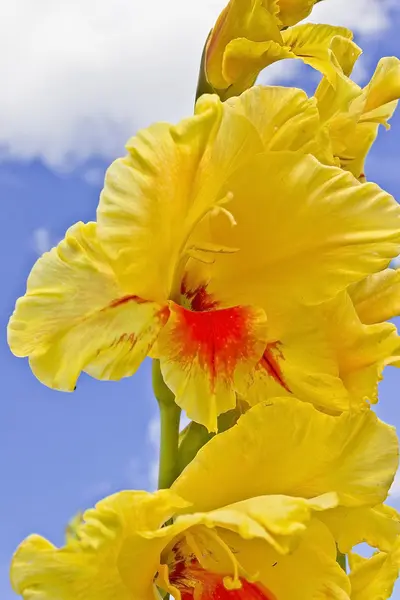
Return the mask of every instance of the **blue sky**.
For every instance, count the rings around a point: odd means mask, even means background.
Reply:
[[[99,75],[99,58],[91,55],[82,44],[68,54],[58,38],[69,31],[62,1],[59,13],[54,12],[43,37],[43,21],[34,21],[27,43],[36,49],[35,40],[40,38],[41,51],[27,58],[36,70],[34,79],[26,66],[24,89],[17,81],[21,67],[18,53],[9,60],[8,73],[19,71],[0,100],[0,126],[6,124],[0,138],[0,193],[2,208],[0,244],[0,273],[3,286],[0,301],[1,338],[0,343],[0,361],[3,385],[0,407],[0,479],[3,483],[0,504],[2,523],[0,539],[0,597],[4,600],[14,598],[8,583],[8,565],[11,554],[23,537],[32,532],[40,533],[61,544],[65,523],[80,509],[88,507],[104,495],[123,488],[149,488],[153,487],[156,455],[156,405],[151,391],[148,361],[133,378],[117,383],[103,383],[81,376],[75,394],[64,394],[47,389],[34,379],[26,361],[11,356],[6,343],[5,327],[16,298],[24,292],[26,278],[39,253],[57,242],[71,223],[93,219],[104,172],[112,157],[123,153],[123,142],[139,127],[164,118],[176,119],[190,113],[198,59],[205,34],[222,1],[210,0],[201,11],[194,3],[182,16],[181,5],[175,0],[172,4],[177,13],[173,23],[188,22],[181,35],[181,45],[174,39],[179,33],[162,29],[162,42],[169,44],[170,53],[161,52],[159,36],[154,43],[131,44],[127,61],[126,22],[121,37],[108,34],[106,28],[93,25],[87,31],[96,38],[98,46],[109,50],[100,57],[105,66],[103,76]],[[343,12],[349,2],[325,0],[336,21],[357,26],[358,40],[365,52],[357,76],[365,83],[381,55],[400,55],[400,11],[388,9],[390,2],[380,4],[387,9],[376,12],[377,3],[373,0],[360,0]],[[392,122],[392,132],[382,132],[368,161],[367,176],[395,195],[400,196],[400,111]],[[380,403],[377,409],[381,417],[394,424],[400,424],[399,390],[400,372],[389,368],[380,388]],[[317,77],[311,71],[289,67],[288,71],[275,69],[273,78],[312,90]],[[18,11],[24,8],[24,0],[15,0],[15,12],[3,15],[18,39],[27,20],[17,23]],[[76,3],[72,2],[71,28],[83,28],[87,18]],[[154,40],[156,26],[139,9],[136,14],[135,27],[140,27],[141,17],[149,26],[149,39]],[[400,508],[400,484],[395,487],[392,502]],[[54,65],[49,63],[52,53],[57,59],[57,78]],[[126,1],[118,0],[119,11],[126,10]],[[126,57],[122,73],[119,68],[120,56]],[[4,64],[0,61],[0,74],[6,75]],[[185,57],[182,52],[183,43],[189,45]],[[71,62],[70,54],[76,55],[76,62]],[[132,81],[129,69],[127,63],[132,65]],[[161,79],[163,86],[155,85]]]

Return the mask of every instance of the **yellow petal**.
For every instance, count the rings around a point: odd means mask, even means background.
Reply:
[[[311,12],[315,3],[319,0],[279,0],[279,17],[284,27],[296,25],[300,21],[306,18]]]
[[[340,504],[348,506],[375,505],[384,500],[397,470],[398,454],[397,440],[394,429],[379,421],[372,411],[356,414],[345,413],[339,417],[331,417],[316,410],[309,404],[301,403],[292,398],[283,398],[255,406],[239,419],[238,424],[228,431],[220,434],[203,447],[172,486],[174,492],[193,503],[195,510],[209,510],[256,496],[271,494],[282,494],[310,498],[332,491],[337,492]],[[228,465],[235,465],[234,470]]]
[[[256,367],[251,384],[245,395],[246,402],[252,406],[267,399],[285,395],[292,396],[306,402],[310,402],[320,409],[333,413],[339,413],[350,408],[351,398],[341,377],[338,356],[332,344],[323,312],[319,307],[305,309],[287,311],[282,315],[270,314],[269,325],[270,339],[266,347],[262,358]],[[343,334],[344,339],[347,332]]]
[[[349,77],[352,72],[356,62],[362,53],[362,50],[351,38],[338,35],[340,36],[333,37],[330,47],[331,60],[337,65],[345,76],[340,78],[342,79]],[[325,81],[326,84],[326,80],[324,77],[321,82]]]
[[[176,294],[182,262],[185,258],[192,229],[224,198],[220,194],[220,189],[227,177],[254,154],[262,150],[262,144],[253,126],[241,116],[223,111],[222,104],[216,96],[205,96],[197,103],[195,115],[183,121],[178,125],[156,124],[142,131],[128,142],[128,156],[114,162],[108,170],[97,213],[99,228],[99,237],[108,255],[116,262],[121,280],[128,286],[134,282],[137,295],[161,302]]]
[[[231,0],[219,16],[207,42],[205,60],[206,73],[208,82],[216,89],[222,90],[228,87],[229,83],[226,79],[223,72],[223,63],[225,50],[230,41],[236,38],[247,38],[257,42],[271,39],[279,42],[281,38],[279,31],[281,23],[277,17],[279,9],[278,0]]]
[[[287,152],[266,152],[249,161],[245,168],[239,169],[227,182],[222,195],[232,194],[229,209],[237,224],[234,228],[221,214],[214,217],[210,223],[213,242],[240,249],[236,253],[216,256],[211,268],[212,274],[208,292],[223,303],[262,306],[268,315],[272,310],[282,312],[296,300],[303,304],[316,304],[336,296],[339,291],[368,274],[386,267],[390,259],[400,254],[400,209],[394,199],[372,183],[361,185],[349,174],[337,168],[323,166],[311,156]]]
[[[400,62],[398,58],[390,57],[381,59],[369,84],[363,89],[345,77],[339,77],[336,86],[331,86],[327,78],[321,82],[316,92],[320,112],[322,120],[326,121],[330,134],[334,153],[340,160],[341,166],[352,173],[363,181],[365,180],[364,164],[367,155],[378,133],[379,123],[388,128],[388,122],[397,106],[397,101],[400,96]],[[331,52],[332,65],[345,61],[345,53],[340,49],[338,53]]]
[[[369,600],[373,599],[386,600],[392,597],[393,587],[399,575],[400,559],[400,545],[398,541],[392,551],[388,553],[379,553],[367,560],[363,560],[355,564],[350,574],[351,590],[351,600]]]
[[[358,120],[357,128],[347,141],[345,167],[358,177],[364,175],[364,162],[369,151],[377,136],[380,124],[389,129],[388,121],[392,116],[397,106],[400,95],[400,59],[393,57],[387,57],[380,60],[370,82],[358,97],[354,99],[349,108],[350,114],[357,116]]]
[[[275,336],[275,340],[268,343],[262,359],[257,366],[253,382],[246,395],[246,401],[251,405],[278,395],[292,395],[331,413],[350,409],[357,410],[365,408],[366,403],[377,403],[377,389],[384,367],[396,353],[398,341],[395,325],[385,323],[367,326],[361,322],[347,293],[343,292],[334,299],[319,306],[285,312],[283,315],[269,314],[269,333]]]
[[[49,386],[61,390],[72,391],[80,374],[84,370],[101,379],[119,379],[133,374],[147,354],[169,316],[168,306],[142,300],[120,286],[112,265],[102,251],[97,239],[96,225],[78,223],[69,229],[64,240],[55,248],[38,260],[29,277],[25,296],[18,300],[8,327],[8,340],[11,350],[18,356],[29,356],[31,368],[40,381]]]
[[[288,150],[312,154],[322,162],[326,164],[334,164],[333,157],[330,147],[330,140],[325,130],[321,128],[319,114],[315,99],[309,99],[304,91],[294,88],[254,86],[237,97],[231,98],[224,104],[224,110],[232,110],[246,117],[254,125],[262,140],[265,150],[283,151]]]
[[[298,59],[318,70],[326,76],[331,84],[335,87],[340,69],[331,61],[330,50],[332,42],[337,35],[351,39],[352,33],[344,28],[321,25],[306,24],[289,28],[282,32],[282,40],[276,40],[271,37],[266,37],[262,40],[253,40],[245,35],[239,36],[228,43],[225,50],[222,67],[223,77],[230,86],[225,95],[230,96],[237,95],[252,85],[261,70],[276,61],[289,58]]]
[[[330,599],[341,600],[349,600],[350,586],[348,578],[336,561],[336,546],[332,536],[325,526],[316,519],[312,519],[296,547],[290,554],[280,555],[260,539],[243,540],[236,534],[229,532],[223,532],[222,538],[234,552],[235,559],[239,562],[245,572],[253,576],[265,586],[279,600],[308,600],[312,598],[320,600]]]
[[[347,556],[350,570],[351,571],[355,570],[356,567],[361,566],[361,565],[369,560],[367,557],[364,557],[354,552],[349,552]]]
[[[144,600],[154,600],[153,580],[159,565],[161,552],[165,545],[163,540],[152,540],[142,537],[141,532],[161,526],[178,509],[184,508],[187,504],[167,489],[153,494],[142,492],[122,492],[98,502],[96,508],[85,512],[83,517],[85,521],[78,532],[78,539],[69,541],[63,548],[57,548],[39,536],[31,536],[22,543],[15,553],[11,567],[11,578],[13,589],[25,599],[57,600],[130,600],[135,597]]]
[[[389,319],[400,316],[400,270],[386,269],[370,276],[349,287],[349,292],[357,312],[360,318],[363,323],[381,323]]]
[[[324,325],[327,330],[332,351],[336,354],[340,377],[349,393],[353,404],[359,404],[366,400],[372,403],[378,402],[378,384],[384,367],[391,358],[398,344],[396,329],[394,325],[387,323],[365,325],[361,321],[348,294],[344,293],[329,303],[324,311]]]
[[[343,112],[347,112],[351,101],[359,96],[361,92],[361,88],[353,81],[349,77],[357,60],[362,53],[361,49],[350,39],[342,36],[338,36],[332,39],[329,53],[331,62],[337,69],[339,73],[335,86],[332,86],[326,77],[322,78],[316,90],[315,94],[321,119],[324,123],[333,116]]]
[[[289,58],[296,58],[290,47],[282,44],[282,41],[275,41],[268,38],[262,41],[254,41],[245,37],[238,37],[230,41],[225,50],[222,67],[223,76],[229,86],[225,94],[227,97],[237,95],[251,86],[255,81],[261,70],[277,61]]]
[[[391,507],[383,505],[379,505],[373,508],[367,507],[359,507],[355,508],[339,507],[321,514],[320,519],[328,526],[334,537],[338,545],[339,550],[345,554],[349,553],[353,547],[362,542],[367,542],[370,546],[389,553],[400,535],[400,520],[399,515],[396,510]]]
[[[248,376],[262,355],[266,342],[266,318],[263,311],[255,308],[239,306],[225,309],[194,312],[177,305],[171,304],[171,317],[157,343],[157,351],[160,358],[161,369],[166,383],[174,393],[177,404],[183,408],[191,419],[205,426],[211,431],[217,431],[217,415],[236,407],[236,390],[242,390]]]
[[[352,40],[352,32],[346,28],[327,25],[304,24],[294,27],[288,29],[282,33],[283,45],[289,47],[295,58],[300,58],[304,63],[309,65],[321,72],[327,78],[331,85],[335,86],[340,72],[330,59],[330,50],[333,40],[338,36]]]
[[[286,496],[263,496],[249,499],[207,512],[181,515],[177,517],[172,525],[144,534],[150,538],[159,538],[166,537],[170,539],[174,538],[191,527],[199,525],[205,525],[210,529],[214,527],[226,529],[238,534],[245,540],[259,538],[265,541],[280,554],[287,554],[295,548],[300,538],[305,532],[313,516],[317,513],[326,511],[337,505],[337,495],[332,493],[310,499],[297,498]]]
[[[380,60],[370,82],[363,90],[363,99],[356,102],[363,103],[363,114],[362,121],[374,121],[385,124],[392,115],[397,105],[397,101],[400,97],[400,59],[393,57],[385,57]],[[383,114],[386,110],[386,115]]]

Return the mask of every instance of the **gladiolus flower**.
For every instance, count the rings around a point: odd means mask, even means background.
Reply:
[[[338,417],[329,416],[315,410],[311,405],[287,399],[276,399],[269,403],[261,404],[248,411],[232,429],[215,437],[200,451],[171,488],[154,493],[125,491],[106,498],[84,514],[84,523],[60,550],[39,536],[30,536],[19,547],[12,562],[11,579],[15,591],[27,600],[36,595],[43,600],[74,600],[81,597],[87,600],[149,600],[155,597],[156,586],[170,593],[177,600],[310,600],[315,598],[360,599],[357,589],[361,574],[354,571],[354,595],[351,580],[336,562],[337,549],[365,540],[390,555],[399,534],[400,525],[397,514],[382,505],[397,467],[397,439],[393,429],[379,421],[371,410],[355,416],[348,413]],[[380,574],[376,571],[368,576],[375,578],[374,589],[378,589]],[[382,585],[388,582],[387,570]]]
[[[330,301],[349,285],[384,267],[400,252],[400,209],[394,199],[372,183],[362,185],[342,169],[325,165],[305,152],[311,152],[327,164],[333,160],[324,142],[315,102],[298,90],[267,89],[268,111],[263,110],[263,90],[258,88],[224,104],[215,96],[205,96],[198,102],[195,115],[176,126],[156,124],[128,142],[128,155],[109,167],[98,210],[98,223],[78,224],[69,229],[64,240],[36,263],[28,280],[26,295],[18,301],[8,329],[10,347],[17,356],[29,356],[32,371],[47,386],[71,392],[82,370],[99,379],[117,380],[133,374],[147,354],[159,358],[164,379],[190,418],[215,431],[217,416],[236,406],[236,394],[245,395],[259,364],[279,384],[280,394],[289,387],[280,374],[277,354],[282,353],[285,361],[298,359],[303,370],[303,354],[290,353],[290,332],[308,322],[308,307]],[[315,335],[311,344],[313,361],[320,354]],[[326,384],[322,396],[327,400],[332,389]],[[327,363],[321,362],[316,367],[324,372]]]

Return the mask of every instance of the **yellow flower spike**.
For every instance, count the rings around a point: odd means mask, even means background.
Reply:
[[[388,57],[380,60],[376,70],[369,84],[363,89],[346,77],[338,76],[337,84],[333,88],[327,77],[323,78],[315,94],[317,99],[322,121],[327,126],[331,139],[333,151],[343,168],[351,172],[362,181],[365,181],[365,159],[378,134],[379,125],[389,128],[388,121],[393,115],[400,97],[400,60],[394,57]],[[358,56],[357,47],[348,40],[342,38],[341,42],[331,46],[331,59],[333,68],[341,67],[346,74],[350,74],[353,65]]]
[[[204,58],[202,63],[205,79],[210,87],[218,92],[223,99],[238,95],[253,85],[260,71],[267,66],[279,60],[290,58],[299,59],[323,73],[334,86],[338,75],[341,70],[339,65],[333,65],[330,59],[330,47],[334,39],[338,36],[352,39],[352,33],[346,28],[309,24],[286,28],[290,25],[294,25],[307,16],[312,10],[315,0],[303,0],[299,1],[287,0],[231,0],[220,15],[206,43]]]
[[[18,549],[12,562],[11,577],[14,590],[26,600],[36,596],[42,600],[99,600],[129,599],[154,600],[157,585],[178,600],[294,600],[329,597],[344,600],[352,599],[349,579],[336,561],[336,541],[344,535],[338,516],[331,527],[327,518],[341,510],[355,511],[360,535],[366,535],[371,529],[370,523],[363,529],[363,515],[384,500],[397,467],[397,440],[394,430],[381,422],[370,410],[357,418],[348,413],[338,418],[320,413],[308,404],[288,399],[275,399],[249,410],[232,429],[215,437],[201,450],[170,489],[152,494],[141,492],[121,492],[103,500],[92,510],[86,512],[78,536],[59,550],[38,535],[25,540]]]
[[[8,329],[10,347],[17,356],[27,356],[38,379],[56,389],[73,390],[81,370],[100,379],[119,379],[133,374],[146,354],[160,359],[161,370],[178,402],[192,418],[215,432],[218,415],[233,407],[238,393],[244,396],[269,343],[280,346],[288,334],[295,311],[299,322],[307,320],[305,307],[329,301],[349,285],[387,266],[389,260],[400,253],[400,210],[394,199],[373,184],[361,185],[349,174],[331,165],[333,157],[322,133],[315,102],[296,90],[254,88],[237,101],[222,103],[217,96],[203,96],[197,104],[195,115],[174,126],[157,123],[128,142],[128,155],[109,167],[99,205],[97,224],[78,224],[69,230],[64,241],[35,264],[28,282],[27,293],[18,301]],[[324,398],[333,398],[333,410],[338,404],[336,392],[330,396],[331,367],[320,372],[325,379]],[[286,392],[274,370],[270,375],[280,384],[278,395]],[[324,355],[324,347],[314,346],[313,355]],[[291,354],[297,368],[299,355]],[[323,166],[310,152],[328,164]]]

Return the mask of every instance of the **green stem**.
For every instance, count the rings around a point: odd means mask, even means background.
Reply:
[[[175,480],[179,474],[178,463],[178,446],[179,434],[180,410],[177,405],[168,407],[160,404],[161,435],[160,446],[159,473],[158,484],[159,489],[169,488]]]
[[[212,94],[216,92],[209,83],[208,83],[205,70],[205,64],[206,52],[208,40],[211,35],[212,31],[211,31],[208,37],[204,46],[202,54],[200,67],[197,87],[196,94],[195,98],[197,103],[198,98],[205,94]]]
[[[338,563],[344,571],[346,574],[347,570],[347,563],[346,554],[341,553],[338,549],[337,551],[337,561]]]
[[[180,416],[181,412],[180,408],[176,405],[174,396],[170,389],[166,386],[161,373],[160,365],[158,360],[153,360],[152,376],[154,393],[159,405],[160,415],[160,426],[161,430],[158,485],[159,489],[165,489],[170,487],[177,477],[179,473],[178,459],[179,433]]]

